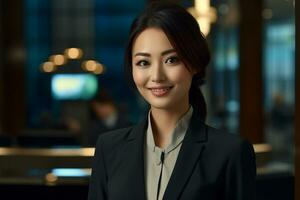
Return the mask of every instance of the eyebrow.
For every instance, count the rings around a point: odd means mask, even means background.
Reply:
[[[169,49],[167,50],[162,52],[161,54],[162,56],[166,55],[170,53],[176,52],[176,50],[174,49]],[[135,54],[134,57],[139,56],[143,56],[150,57],[150,54],[149,53],[139,52]]]

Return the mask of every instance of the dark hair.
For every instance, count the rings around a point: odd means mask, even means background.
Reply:
[[[125,54],[125,69],[132,85],[134,85],[132,74],[132,46],[136,38],[141,32],[150,27],[156,27],[164,31],[172,45],[176,50],[178,55],[185,65],[197,71],[197,72],[193,77],[191,87],[189,93],[189,101],[193,108],[199,111],[203,121],[206,117],[206,105],[204,97],[199,87],[205,82],[203,80],[205,76],[205,69],[210,60],[210,54],[206,40],[201,32],[198,24],[194,17],[183,8],[175,4],[154,2],[147,7],[141,15],[134,20],[131,26],[129,38]]]

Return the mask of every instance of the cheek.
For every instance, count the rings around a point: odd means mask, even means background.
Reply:
[[[192,75],[188,70],[184,69],[180,69],[175,71],[169,76],[171,80],[177,83],[186,84],[184,85],[189,85],[192,79]]]
[[[145,81],[145,77],[144,74],[139,71],[140,70],[133,69],[132,72],[133,79],[135,83],[135,84],[137,87],[143,85]]]

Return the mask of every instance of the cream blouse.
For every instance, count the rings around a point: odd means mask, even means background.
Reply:
[[[161,171],[161,155],[163,151],[165,153],[160,188],[158,200],[162,199],[165,191],[173,170],[185,135],[193,112],[192,105],[189,109],[185,114],[177,123],[176,126],[171,135],[171,142],[164,150],[155,145],[152,129],[151,120],[150,113],[151,115],[151,110],[149,111],[148,118],[148,127],[146,132],[144,153],[145,157],[144,162],[145,170],[145,184],[146,194],[147,200],[156,200],[157,196],[158,186],[159,179]]]

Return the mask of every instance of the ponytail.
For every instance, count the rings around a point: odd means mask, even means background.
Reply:
[[[198,76],[196,76],[200,74],[195,74],[197,75],[194,75],[189,93],[189,101],[192,106],[193,106],[194,110],[197,110],[202,120],[205,121],[207,113],[207,111],[205,99],[202,92],[200,88],[200,86],[204,84],[204,80],[202,79]]]

